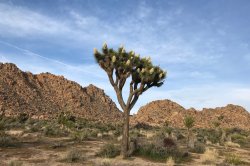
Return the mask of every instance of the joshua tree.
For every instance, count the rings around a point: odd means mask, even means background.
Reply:
[[[190,135],[190,130],[194,125],[195,120],[194,119],[192,116],[186,116],[184,119],[184,124],[188,131],[187,142],[187,147],[189,147]]]
[[[129,120],[130,112],[133,107],[141,94],[150,88],[155,86],[160,87],[163,83],[166,76],[166,72],[165,72],[158,66],[154,66],[151,62],[151,58],[140,58],[140,55],[132,51],[127,52],[123,46],[119,47],[117,51],[113,49],[108,48],[105,42],[100,53],[97,49],[94,49],[94,55],[97,62],[103,70],[107,73],[109,80],[115,91],[117,96],[118,101],[123,111],[123,130],[122,151],[121,151],[124,158],[128,157],[129,143]],[[127,100],[124,100],[122,91],[125,84],[128,78],[130,82],[129,87],[129,94]]]

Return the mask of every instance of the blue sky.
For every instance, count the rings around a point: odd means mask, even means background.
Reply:
[[[43,0],[39,1],[27,0],[0,0],[0,62],[12,62],[25,71],[30,71],[34,73],[49,72],[59,75],[63,75],[67,78],[86,86],[91,83],[103,89],[117,103],[114,92],[105,74],[94,61],[93,54],[93,48],[100,48],[105,41],[111,47],[116,48],[123,44],[127,50],[133,50],[143,56],[151,56],[153,62],[169,72],[164,85],[160,88],[152,88],[143,94],[131,112],[135,113],[143,105],[153,100],[164,99],[170,99],[177,102],[187,108],[192,107],[196,108],[224,106],[229,103],[241,105],[249,111],[250,105],[250,1],[246,0],[157,0],[128,0],[124,1],[114,0],[73,0],[69,1],[63,0]],[[126,95],[127,88],[123,91]]]

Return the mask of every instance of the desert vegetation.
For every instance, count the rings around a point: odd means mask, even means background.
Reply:
[[[223,129],[225,134],[215,128],[213,129],[190,128],[189,132],[186,128],[178,128],[167,125],[155,127],[142,124],[134,125],[130,125],[129,153],[130,157],[126,160],[120,159],[122,128],[122,124],[95,122],[80,118],[75,117],[69,113],[63,113],[53,120],[39,120],[28,118],[23,118],[23,115],[15,117],[9,117],[1,116],[0,122],[1,126],[0,137],[0,152],[1,156],[0,161],[0,165],[32,165],[47,162],[52,165],[84,164],[87,165],[116,165],[120,164],[125,165],[211,165],[250,165],[250,142],[249,131],[238,129]],[[194,147],[187,147],[187,141],[190,140],[190,133],[194,142]],[[225,141],[221,141],[223,136]],[[185,123],[185,118],[182,122]]]

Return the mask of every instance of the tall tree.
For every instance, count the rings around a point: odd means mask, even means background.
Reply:
[[[123,128],[122,151],[121,151],[124,158],[128,157],[129,143],[129,120],[130,112],[142,93],[146,91],[150,88],[155,86],[160,87],[163,83],[166,76],[166,72],[162,70],[159,66],[154,66],[151,61],[150,57],[146,58],[140,58],[140,55],[132,51],[127,52],[123,46],[119,47],[117,51],[113,49],[108,47],[105,42],[100,52],[96,49],[94,49],[94,55],[97,62],[103,70],[107,73],[109,80],[115,91],[117,96],[118,101],[123,111],[124,119]],[[127,80],[130,80],[129,87],[129,93],[128,98],[124,101],[123,92],[123,88]]]

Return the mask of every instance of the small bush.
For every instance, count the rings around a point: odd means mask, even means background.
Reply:
[[[75,132],[71,134],[71,138],[76,141],[79,141],[80,142],[85,140],[88,139],[89,135],[89,132],[84,130],[84,131],[79,132]]]
[[[17,139],[15,139],[12,137],[8,135],[3,132],[0,132],[0,147],[16,147],[18,144],[16,140]]]
[[[69,163],[80,162],[78,161],[83,161],[84,159],[82,152],[76,149],[72,149],[74,150],[69,151],[63,160],[64,161]]]
[[[207,134],[207,136],[208,140],[215,144],[215,143],[219,143],[222,133],[221,131],[213,130],[209,130]]]
[[[171,138],[164,138],[163,142],[163,146],[169,148],[176,147],[176,145],[175,141]]]
[[[135,153],[136,155],[144,157],[154,161],[165,161],[170,157],[172,157],[177,163],[180,162],[187,160],[188,160],[189,156],[186,154],[180,151],[179,149],[175,148],[166,148],[162,146],[159,146],[151,143],[149,144],[145,144],[139,145],[137,152]]]
[[[62,112],[59,116],[57,120],[59,124],[61,124],[69,128],[73,128],[75,127],[76,117],[71,115],[69,114],[71,113],[66,113]]]
[[[142,129],[147,130],[153,129],[151,128],[153,127],[145,123],[137,123],[134,127],[138,129]]]
[[[57,143],[53,143],[50,147],[50,148],[55,149],[65,147],[65,145],[61,142],[55,142]]]
[[[9,166],[22,166],[23,164],[23,163],[19,161],[13,161],[15,160],[11,161],[10,162],[8,165]]]
[[[205,145],[201,143],[196,143],[193,149],[189,150],[194,153],[198,153],[201,154],[205,152]]]
[[[237,143],[241,145],[244,145],[248,143],[248,142],[245,136],[244,136],[240,134],[232,134],[231,136],[232,142]]]
[[[228,154],[230,155],[226,155],[225,162],[225,163],[235,165],[240,165],[244,163],[240,158],[240,157],[234,154]]]
[[[26,113],[20,113],[18,117],[17,118],[20,123],[24,123],[25,122],[29,119],[29,115]]]
[[[59,128],[58,126],[52,124],[50,125],[45,127],[44,131],[43,132],[45,136],[66,136],[68,133],[65,131]]]
[[[97,153],[97,156],[108,158],[113,158],[120,154],[120,149],[116,146],[113,144],[108,144],[104,145],[101,149],[99,153]]]

